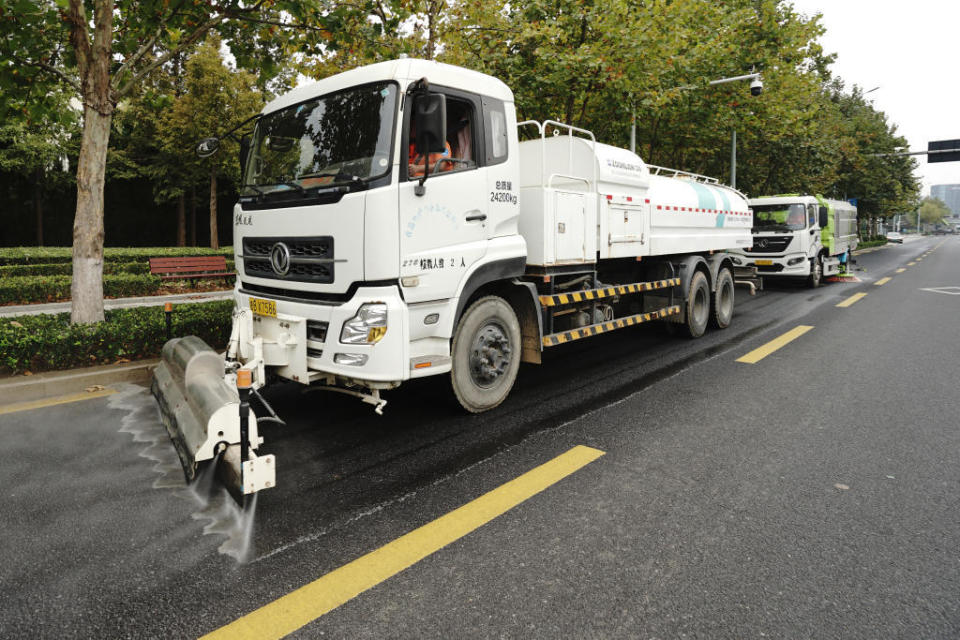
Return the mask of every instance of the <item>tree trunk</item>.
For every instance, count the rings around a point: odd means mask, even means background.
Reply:
[[[191,202],[190,225],[190,246],[197,247],[197,234],[196,219],[197,209],[196,186],[191,187]]]
[[[71,323],[89,323],[102,321],[104,317],[102,272],[103,262],[104,225],[103,220],[105,168],[112,114],[105,115],[88,106],[84,110],[84,119],[80,152],[77,171],[77,203],[73,231],[73,273],[71,289]]]
[[[178,205],[177,242],[177,246],[181,247],[185,246],[186,236],[186,210],[185,193],[181,192],[178,198]]]
[[[217,221],[217,183],[216,168],[212,166],[210,177],[210,210],[209,215],[210,237],[210,248],[215,249],[219,249]]]
[[[36,223],[36,240],[37,246],[43,246],[43,193],[42,188],[43,172],[40,167],[35,170],[34,195],[35,223]]]

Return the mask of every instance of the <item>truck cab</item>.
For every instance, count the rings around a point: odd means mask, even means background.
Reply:
[[[785,278],[804,279],[810,287],[820,286],[823,277],[839,273],[848,265],[849,253],[857,247],[856,220],[856,207],[846,202],[826,199],[818,195],[790,194],[749,199],[749,205],[753,212],[752,247],[734,251],[740,255],[733,260],[739,266],[754,266],[764,278]]]
[[[259,359],[261,383],[267,365],[282,377],[306,384],[319,381],[346,387],[359,380],[366,389],[389,388],[406,379],[450,370],[450,335],[464,287],[488,274],[504,277],[523,274],[526,248],[517,231],[517,194],[514,177],[518,172],[516,121],[512,93],[506,85],[490,76],[430,61],[403,59],[358,68],[297,89],[267,104],[256,123],[243,164],[243,186],[233,215],[237,270],[238,354],[242,360]],[[443,96],[443,152],[417,154],[415,106],[420,95]]]

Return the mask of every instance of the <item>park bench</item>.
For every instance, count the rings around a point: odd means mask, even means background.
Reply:
[[[227,270],[225,256],[213,256],[161,257],[149,258],[151,275],[160,275],[161,280],[191,278],[207,278],[228,277],[235,276],[233,272]]]

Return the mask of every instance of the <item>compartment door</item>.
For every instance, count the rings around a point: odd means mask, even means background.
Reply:
[[[649,254],[649,204],[628,202],[610,203],[606,206],[607,227],[607,257],[615,258],[622,257],[631,257]]]
[[[554,195],[554,232],[557,263],[569,263],[584,262],[586,258],[586,198],[584,193],[578,192],[568,192],[556,191]]]

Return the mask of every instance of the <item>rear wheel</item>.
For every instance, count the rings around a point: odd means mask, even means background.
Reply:
[[[810,275],[808,277],[807,283],[809,288],[817,288],[820,286],[822,279],[822,272],[823,268],[822,261],[822,256],[818,255],[812,262]]]
[[[711,308],[711,325],[719,329],[726,329],[730,324],[732,319],[734,308],[734,280],[732,274],[729,269],[725,268],[720,270],[717,279],[716,288],[712,295]]]
[[[691,279],[686,302],[686,322],[684,326],[688,337],[697,338],[703,335],[707,326],[710,314],[710,294],[708,280],[702,271],[696,271]]]
[[[472,413],[478,413],[495,408],[507,397],[515,381],[519,367],[521,334],[519,323],[511,306],[502,297],[488,296],[475,301],[464,313],[457,327],[452,346],[451,384],[457,399],[463,408]]]

